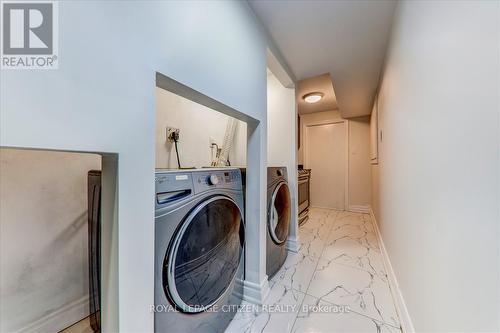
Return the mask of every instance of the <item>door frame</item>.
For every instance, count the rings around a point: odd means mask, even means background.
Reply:
[[[320,126],[333,124],[344,123],[345,150],[345,162],[344,185],[344,210],[348,211],[349,207],[349,121],[345,119],[340,119],[338,120],[329,120],[319,121],[308,123],[303,125],[304,131],[304,160],[305,168],[308,168],[309,164],[309,157],[307,148],[308,146],[308,139],[309,135],[308,131],[310,127]],[[318,207],[321,208],[329,208],[327,207]]]

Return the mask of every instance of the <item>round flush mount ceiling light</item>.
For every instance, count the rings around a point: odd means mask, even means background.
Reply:
[[[311,92],[313,93],[309,93],[303,96],[304,101],[308,103],[315,103],[321,100],[324,95],[323,93],[319,92]]]

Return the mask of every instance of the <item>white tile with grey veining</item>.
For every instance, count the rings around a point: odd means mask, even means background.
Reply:
[[[336,210],[330,210],[328,214],[325,219],[327,223],[331,224],[332,225],[334,224],[339,213],[343,212],[342,211]]]
[[[395,327],[401,327],[394,304],[388,283],[373,273],[322,259],[320,259],[308,289],[306,293],[331,303],[339,305],[348,305],[352,311],[386,323]]]
[[[382,257],[371,219],[367,214],[357,214],[357,216],[350,212],[349,218],[345,218],[341,221],[337,221],[329,235],[328,239],[322,254],[322,259],[335,261],[337,263],[344,264],[369,271],[377,275],[384,280],[388,280],[383,262]]]
[[[365,226],[369,232],[374,232],[373,226],[371,222],[370,215],[365,213],[356,213],[345,211],[341,211],[336,215],[335,226],[339,226],[347,224],[352,225],[365,225]]]
[[[247,302],[243,302],[238,313],[237,313],[225,332],[228,333],[239,333],[243,332],[247,333],[258,332],[290,332],[295,319],[298,313],[305,294],[280,284],[273,283],[268,296],[262,306],[253,305]]]
[[[326,243],[326,237],[321,234],[318,230],[300,230],[299,233],[299,253],[315,257],[320,257],[324,247]]]
[[[330,214],[331,210],[322,208],[311,207],[309,210],[309,217],[314,219],[315,218],[322,218],[327,216]]]
[[[375,230],[372,223],[371,218],[369,214],[361,213],[356,213],[343,211],[338,213],[336,216],[335,225],[340,226],[348,224],[351,225],[358,225],[360,226],[365,225],[366,231],[370,232],[374,232]]]
[[[350,220],[345,220],[340,221],[336,220],[332,229],[332,237],[334,234],[336,238],[347,236],[354,238],[359,238],[366,237],[369,235],[375,235],[372,223],[370,218],[362,216],[360,219]],[[375,238],[374,246],[379,246]]]
[[[357,219],[362,213],[351,212],[349,211],[344,210],[342,211],[338,211],[338,216],[337,220],[339,221],[345,219]]]
[[[284,264],[276,274],[272,277],[271,281],[276,282],[299,291],[304,292],[306,291],[319,259],[299,253],[293,253],[289,252],[286,260]]]
[[[321,218],[312,219],[299,228],[299,253],[315,257],[320,257],[329,235],[332,227],[334,226],[335,217],[337,213],[336,211],[330,211],[325,215],[323,213]],[[318,208],[312,208],[314,213]]]
[[[264,304],[297,304],[302,306],[293,310],[288,309],[280,313],[260,309],[255,311],[237,313],[227,332],[289,332],[293,326],[293,332],[375,332],[396,333],[401,332],[399,319],[395,308],[374,226],[369,215],[358,213],[312,208],[310,212],[311,219],[299,228],[299,253],[289,253],[285,264],[270,282],[272,286],[270,295]],[[350,311],[346,313],[335,311],[323,312],[315,310],[319,306],[347,306]]]
[[[376,275],[384,281],[388,281],[387,275],[381,254],[378,249],[373,248],[361,245],[355,240],[347,238],[345,239],[338,240],[335,246],[326,246],[323,251],[321,258],[322,259],[364,270]]]
[[[336,211],[331,211],[326,214],[321,213],[321,211],[317,212],[318,208],[312,208],[309,214],[316,212],[314,215],[310,216],[309,220],[299,227],[299,233],[301,232],[314,231],[318,231],[322,236],[326,237],[329,233],[335,222],[335,217],[337,213]]]
[[[318,208],[311,208],[309,211],[308,215],[311,220],[319,220],[324,221],[329,217],[327,216],[331,216],[332,213],[333,212]]]
[[[370,332],[377,333],[401,333],[401,330],[368,317],[356,313],[351,311],[345,307],[340,307],[319,299],[310,295],[306,295],[297,318],[293,327],[293,332],[302,333],[322,333],[339,332],[346,333],[350,332],[355,333],[366,333]]]
[[[322,227],[326,227],[327,226],[326,221],[327,221],[326,217],[322,217],[320,218],[309,218],[304,224],[300,226],[299,231],[304,230],[316,230]]]

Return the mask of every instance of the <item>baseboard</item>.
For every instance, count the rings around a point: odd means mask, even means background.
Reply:
[[[336,208],[328,207],[313,205],[315,206],[311,205],[310,208],[322,209],[329,210],[336,210],[341,211],[345,209],[343,208]]]
[[[262,305],[264,301],[267,297],[269,293],[269,288],[268,279],[266,275],[260,284],[255,283],[245,280],[243,284],[244,290],[243,300],[253,304]]]
[[[390,288],[392,292],[396,307],[397,312],[401,322],[402,331],[405,333],[416,333],[407,308],[395,274],[387,252],[378,226],[378,222],[375,217],[373,211],[370,206],[369,210],[375,229],[380,246],[382,254],[383,261],[388,277]]]
[[[286,250],[294,253],[298,253],[299,247],[299,242],[297,238],[294,238],[288,237],[285,246]]]
[[[371,209],[369,205],[349,205],[348,210],[348,211],[352,212],[363,213],[370,213]]]
[[[75,301],[68,303],[60,308],[46,315],[16,331],[21,332],[57,332],[72,325],[80,320],[89,316],[89,299],[88,295]]]
[[[233,293],[235,296],[241,299],[244,299],[244,280],[237,278],[235,281],[235,287]]]

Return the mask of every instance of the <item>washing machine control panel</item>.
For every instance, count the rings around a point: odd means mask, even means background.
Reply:
[[[241,182],[241,174],[239,170],[233,170],[229,172],[224,172],[224,178],[226,183]]]
[[[213,188],[242,189],[241,180],[241,175],[239,169],[231,169],[229,170],[217,170],[201,171],[193,172],[193,181],[195,189],[195,192],[199,192]]]
[[[219,182],[219,176],[216,174],[213,173],[209,175],[207,181],[208,185],[217,185]]]

